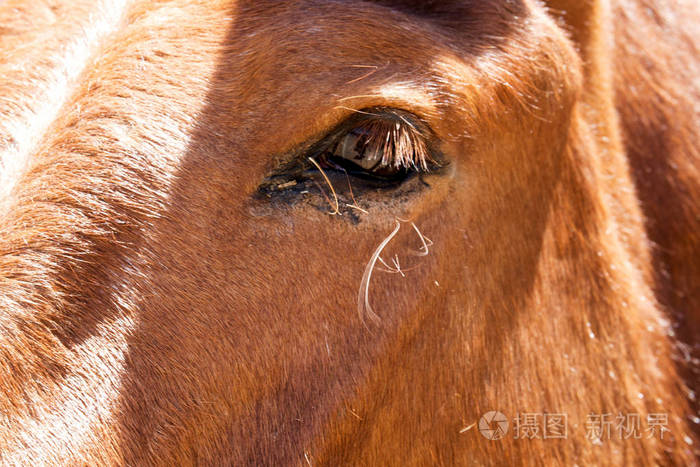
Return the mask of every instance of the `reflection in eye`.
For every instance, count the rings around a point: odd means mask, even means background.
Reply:
[[[402,112],[393,110],[390,112],[384,111],[358,122],[356,126],[336,137],[321,155],[322,165],[329,168],[344,169],[353,174],[384,178],[392,178],[405,175],[412,171],[417,172],[427,172],[434,162],[429,153],[426,143],[427,131]]]
[[[334,156],[351,161],[361,167],[367,170],[373,170],[381,163],[383,154],[375,146],[372,151],[368,150],[368,145],[373,135],[362,128],[358,128],[352,130],[337,142],[333,151]]]

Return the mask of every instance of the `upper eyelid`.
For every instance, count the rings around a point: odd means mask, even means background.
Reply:
[[[372,86],[370,93],[350,94],[348,88],[342,93],[349,92],[345,96],[333,94],[335,105],[331,104],[311,125],[304,125],[308,128],[316,128],[316,132],[307,134],[295,140],[295,144],[272,153],[277,155],[267,166],[270,171],[284,162],[290,162],[301,154],[304,148],[309,148],[332,132],[355,114],[359,114],[370,108],[391,108],[405,111],[414,115],[424,123],[442,121],[443,110],[438,106],[434,95],[424,90],[433,88],[435,83],[427,82],[419,83],[408,80]]]
[[[440,118],[440,112],[437,104],[433,96],[424,90],[429,87],[424,83],[420,84],[409,81],[401,81],[389,83],[375,87],[371,93],[351,95],[337,99],[336,109],[342,109],[350,113],[370,108],[390,108],[401,109],[415,115],[424,121],[428,121]]]
[[[426,139],[433,139],[435,135],[431,127],[417,115],[403,109],[383,106],[377,107],[360,109],[354,114],[344,120],[309,147],[309,150],[320,149],[326,144],[332,144],[334,140],[344,135],[348,132],[363,125],[369,124],[374,116],[378,120],[382,119],[399,121],[403,124],[410,126]]]
[[[420,115],[408,109],[392,105],[378,105],[380,106],[362,107],[344,113],[343,118],[337,119],[335,124],[321,134],[317,134],[307,139],[293,148],[283,153],[279,154],[272,160],[268,166],[268,175],[281,167],[292,164],[297,160],[308,156],[323,149],[333,141],[345,132],[349,131],[353,128],[353,124],[358,124],[360,121],[358,117],[370,117],[374,116],[381,117],[381,111],[393,111],[411,115],[413,121],[420,122],[427,130],[431,138],[436,138],[435,132],[426,120]]]

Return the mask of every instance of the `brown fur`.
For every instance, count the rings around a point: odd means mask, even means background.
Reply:
[[[700,92],[697,38],[700,10],[693,1],[513,0],[319,2],[135,1],[107,9],[112,2],[0,2],[0,151],[6,192],[0,200],[0,464],[234,464],[417,465],[436,464],[689,465],[699,444],[689,394],[698,386],[691,358],[697,358],[700,258],[698,149]],[[355,195],[367,213],[330,216],[318,192],[298,202],[268,200],[255,195],[264,178],[289,154],[318,140],[355,111],[380,105],[414,113],[431,128],[450,167],[423,180],[431,187]],[[357,313],[358,288],[371,254],[394,227],[397,218],[411,219],[434,244],[406,275],[374,273],[369,294],[377,322],[363,323]],[[487,411],[568,413],[568,440],[487,440],[468,427]],[[586,415],[607,412],[670,415],[665,439],[608,440],[597,446],[585,438]],[[386,246],[385,259],[421,247],[414,230],[406,227]]]

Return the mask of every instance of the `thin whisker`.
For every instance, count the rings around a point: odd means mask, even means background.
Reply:
[[[337,106],[333,108],[339,109],[343,109],[351,111],[356,113],[374,116],[379,116],[376,114],[372,113],[355,109],[349,107],[343,106]]]
[[[364,98],[370,98],[381,97],[381,95],[379,94],[366,94],[364,95],[356,95],[339,98],[338,101],[345,101],[353,99]]]
[[[327,176],[321,167],[312,157],[307,157],[312,163],[320,172],[330,188],[333,195],[335,205],[334,212],[329,213],[332,215],[340,214],[339,207],[339,203],[337,195],[332,184]],[[330,205],[330,200],[329,203]],[[332,203],[331,206],[332,208]]]
[[[358,313],[364,325],[364,317],[365,315],[377,323],[380,319],[374,312],[369,302],[369,290],[372,273],[378,259],[381,253],[386,246],[396,235],[400,228],[400,222],[396,221],[396,225],[394,229],[380,244],[374,252],[364,271],[358,294]]]
[[[353,204],[351,204],[345,203],[346,206],[356,209],[366,214],[369,212],[362,208],[358,205],[353,192],[350,181],[349,176],[344,167],[338,166],[338,168],[342,170],[344,172]]]
[[[427,256],[429,253],[429,246],[433,246],[433,242],[428,238],[424,236],[413,222],[410,223],[418,235],[422,243],[421,249],[422,251],[415,252],[413,253],[419,256]]]
[[[377,66],[372,65],[366,66],[368,65],[353,65],[353,67],[360,68],[373,68],[372,70],[362,76],[358,77],[344,84],[351,84],[367,78],[377,72],[378,68]]]

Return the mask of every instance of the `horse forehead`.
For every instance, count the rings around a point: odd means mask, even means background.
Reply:
[[[95,107],[105,102],[105,92],[93,90],[99,84],[133,102],[125,107],[146,109],[156,102],[162,110],[153,122],[160,122],[163,131],[168,124],[164,121],[186,120],[184,114],[196,115],[205,99],[221,98],[219,106],[229,114],[218,119],[240,126],[244,120],[254,129],[246,133],[260,136],[265,132],[255,126],[255,118],[271,118],[271,110],[277,117],[275,124],[289,127],[287,132],[278,131],[279,145],[293,143],[305,123],[282,117],[295,109],[323,114],[333,108],[328,106],[334,93],[367,91],[368,78],[379,84],[370,90],[382,98],[399,96],[403,101],[431,105],[425,94],[410,86],[411,81],[426,83],[432,64],[456,55],[435,24],[407,13],[364,2],[340,2],[303,9],[304,2],[171,2],[166,5],[120,0],[82,1],[69,8],[59,2],[44,23],[24,27],[19,39],[27,45],[12,52],[0,67],[0,85],[12,99],[0,101],[0,214],[6,210],[12,192],[41,143],[56,129],[56,122],[83,105]],[[0,17],[20,23],[37,14],[38,6],[21,12],[0,10]],[[490,2],[472,12],[477,15],[494,13],[497,2]],[[299,99],[301,89],[316,88],[310,99]],[[164,82],[169,79],[178,85],[165,89]],[[221,92],[211,88],[214,81]],[[342,102],[351,108],[354,102]],[[328,126],[325,120],[316,126]]]

